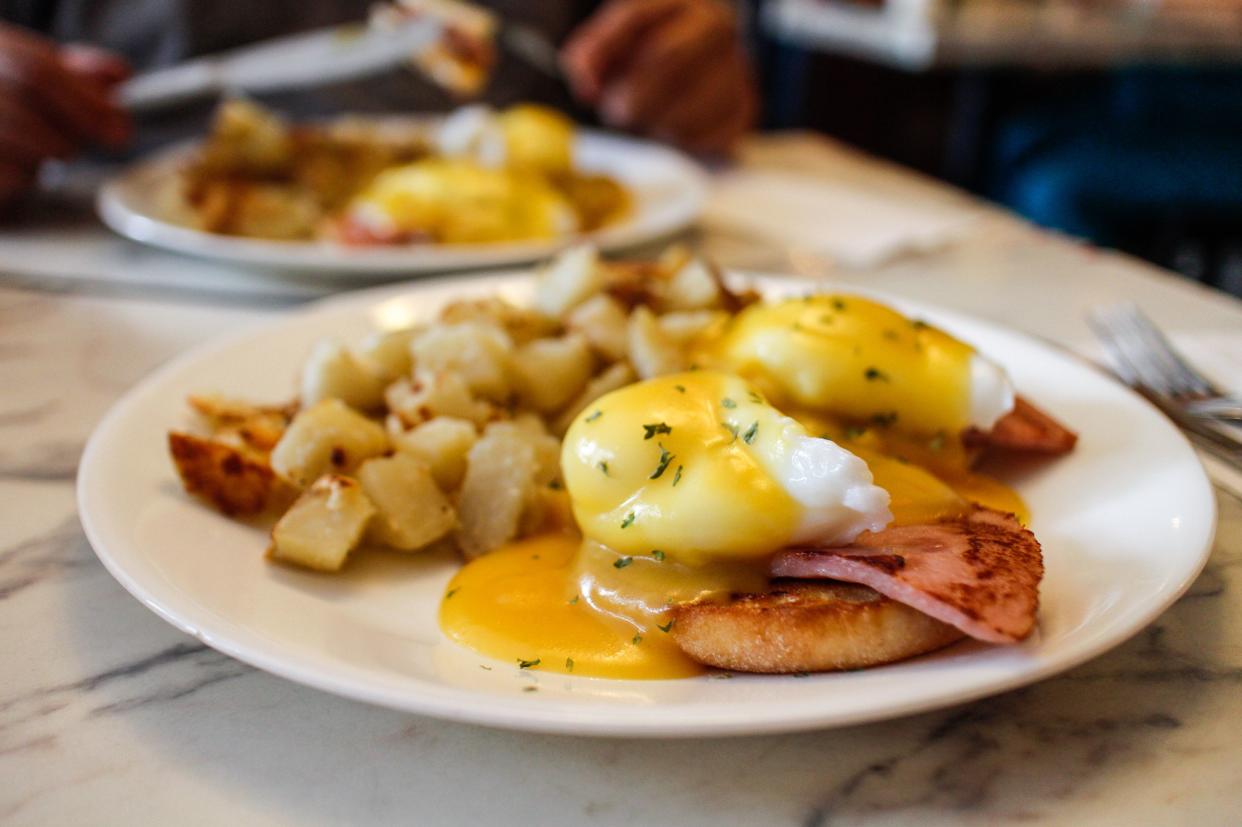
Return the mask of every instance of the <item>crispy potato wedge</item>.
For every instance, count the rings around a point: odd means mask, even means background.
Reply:
[[[247,516],[262,513],[273,501],[283,486],[266,459],[243,450],[236,446],[182,432],[173,431],[168,434],[169,451],[178,474],[186,491],[207,501],[228,516]]]
[[[271,453],[271,466],[281,477],[299,488],[304,488],[326,472],[351,472],[365,459],[385,453],[389,448],[389,440],[384,427],[360,414],[338,399],[330,398],[300,412],[291,423]]]
[[[190,407],[205,420],[212,432],[226,432],[234,436],[248,448],[261,453],[268,453],[279,440],[298,407],[296,403],[272,406],[257,405],[216,395],[190,395],[187,400]]]
[[[671,633],[676,643],[693,659],[710,666],[743,672],[786,673],[855,669],[902,660],[939,649],[963,637],[960,631],[863,586],[835,582],[775,581],[769,593],[735,595],[725,603],[697,602],[674,607]]]

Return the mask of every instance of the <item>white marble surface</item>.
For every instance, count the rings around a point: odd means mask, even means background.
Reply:
[[[624,824],[660,821],[682,824],[992,824],[1005,821],[1069,824],[1237,824],[1242,803],[1242,499],[1222,491],[1217,546],[1208,568],[1186,597],[1130,643],[1059,678],[964,707],[878,724],[827,732],[753,738],[651,742],[524,735],[420,718],[346,701],[257,672],[201,645],[165,624],[127,595],[97,563],[78,526],[72,490],[76,461],[89,430],[116,397],[149,370],[197,341],[278,311],[160,299],[92,295],[0,286],[0,693],[0,822],[7,824]],[[856,281],[991,317],[1080,349],[1090,349],[1082,310],[1111,298],[1135,298],[1178,337],[1224,341],[1242,337],[1242,305],[1131,261],[1037,233],[1015,223],[998,222],[966,243],[850,277]],[[708,233],[706,245],[734,264],[836,274],[827,263]],[[772,141],[750,152],[752,163],[792,163],[807,149]]]

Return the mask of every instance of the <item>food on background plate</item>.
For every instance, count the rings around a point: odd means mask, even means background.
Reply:
[[[617,180],[575,168],[575,125],[559,113],[538,106],[516,105],[498,113],[484,106],[464,107],[436,124],[348,117],[322,124],[293,124],[247,100],[237,99],[221,105],[208,139],[183,171],[182,190],[197,228],[212,233],[278,240],[330,239],[356,245],[412,243],[465,244],[556,239],[594,231],[622,217],[629,208],[629,194]]]
[[[411,67],[433,82],[460,98],[472,97],[480,93],[490,79],[496,60],[495,38],[498,22],[494,14],[482,6],[457,0],[400,0],[394,3],[376,3],[369,14],[369,24],[379,28],[393,28],[413,20],[427,20],[439,25],[439,37],[410,55],[409,62]]]
[[[1023,640],[1034,628],[1043,560],[1020,497],[1001,481],[975,470],[981,457],[1016,451],[1054,456],[1073,448],[1074,434],[1016,394],[1003,368],[943,331],[863,296],[828,294],[769,300],[732,289],[711,264],[675,246],[653,262],[609,262],[580,245],[542,267],[529,308],[492,298],[453,301],[422,325],[379,332],[354,350],[331,340],[315,347],[304,367],[295,405],[269,408],[196,396],[207,435],[170,433],[170,449],[187,490],[238,516],[285,509],[273,529],[270,559],[332,573],[375,545],[406,552],[452,548],[466,561],[444,592],[439,618],[446,636],[478,652],[528,668],[616,678],[668,678],[697,674],[706,665],[735,670],[788,673],[873,666],[931,651],[966,636],[998,645]]]

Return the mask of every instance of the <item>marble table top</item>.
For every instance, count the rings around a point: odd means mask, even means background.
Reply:
[[[205,338],[286,311],[168,294],[97,295],[62,284],[51,290],[0,283],[0,649],[0,824],[626,824],[663,821],[679,824],[992,824],[1009,821],[1064,824],[1237,824],[1242,805],[1242,498],[1222,488],[1217,544],[1207,569],[1184,598],[1129,643],[1058,678],[965,706],[871,725],[805,734],[709,740],[633,741],[530,735],[431,720],[344,700],[253,670],[182,635],[128,596],[96,560],[77,521],[73,485],[78,456],[93,425],[124,391],[154,367]],[[1092,349],[1082,310],[1121,297],[1136,299],[1181,341],[1242,336],[1242,305],[1144,265],[1008,222],[958,244],[850,276],[857,282],[1004,321],[1085,353]],[[704,243],[732,264],[806,269],[783,251],[709,236]]]

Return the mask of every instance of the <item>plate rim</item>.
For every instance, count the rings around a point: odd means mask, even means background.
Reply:
[[[437,245],[405,248],[399,247],[348,248],[348,256],[329,242],[255,239],[215,234],[184,226],[129,208],[121,192],[132,179],[174,162],[202,144],[203,138],[190,138],[155,149],[121,168],[101,185],[94,200],[96,214],[107,227],[120,236],[152,248],[209,261],[248,267],[262,277],[276,274],[352,280],[406,278],[421,273],[442,273],[514,266],[534,262],[575,243],[590,242],[608,252],[617,252],[669,238],[693,225],[704,213],[711,180],[708,171],[690,156],[673,147],[631,136],[578,126],[577,138],[591,145],[656,154],[678,167],[686,185],[683,208],[658,228],[647,229],[626,220],[591,233],[540,241],[468,245]],[[416,123],[428,119],[411,116]],[[322,259],[316,253],[332,253]]]
[[[1197,465],[1196,481],[1210,520],[1196,559],[1176,587],[1147,605],[1126,630],[1101,638],[1068,658],[1045,663],[965,690],[949,687],[898,703],[842,715],[829,708],[753,719],[726,711],[742,702],[719,703],[713,717],[676,720],[606,720],[593,708],[568,709],[550,704],[514,704],[511,699],[425,683],[417,694],[352,682],[349,675],[330,674],[293,656],[273,654],[234,641],[228,634],[198,627],[166,604],[156,592],[133,576],[109,550],[99,514],[91,504],[98,486],[93,484],[107,435],[167,379],[197,361],[261,333],[270,333],[287,324],[297,324],[315,315],[363,308],[403,294],[429,292],[462,282],[477,286],[505,284],[532,277],[529,270],[519,269],[472,277],[452,275],[376,287],[321,299],[275,318],[251,320],[241,327],[192,347],[140,378],[109,409],[93,429],[80,460],[75,489],[78,515],[92,549],[111,576],[142,604],[166,622],[216,650],[249,665],[291,681],[354,700],[451,721],[483,725],[507,730],[596,737],[644,738],[727,737],[817,730],[876,722],[964,704],[1044,680],[1085,663],[1133,638],[1177,601],[1197,579],[1210,557],[1218,524],[1218,504],[1210,479],[1186,437],[1168,422],[1168,433]],[[853,284],[841,284],[845,289],[903,305],[918,305],[945,317],[1022,340],[1028,345],[1080,363],[1153,412],[1151,404],[1092,363],[1052,342],[977,316]],[[795,276],[735,271],[730,277],[795,285],[805,283]]]

